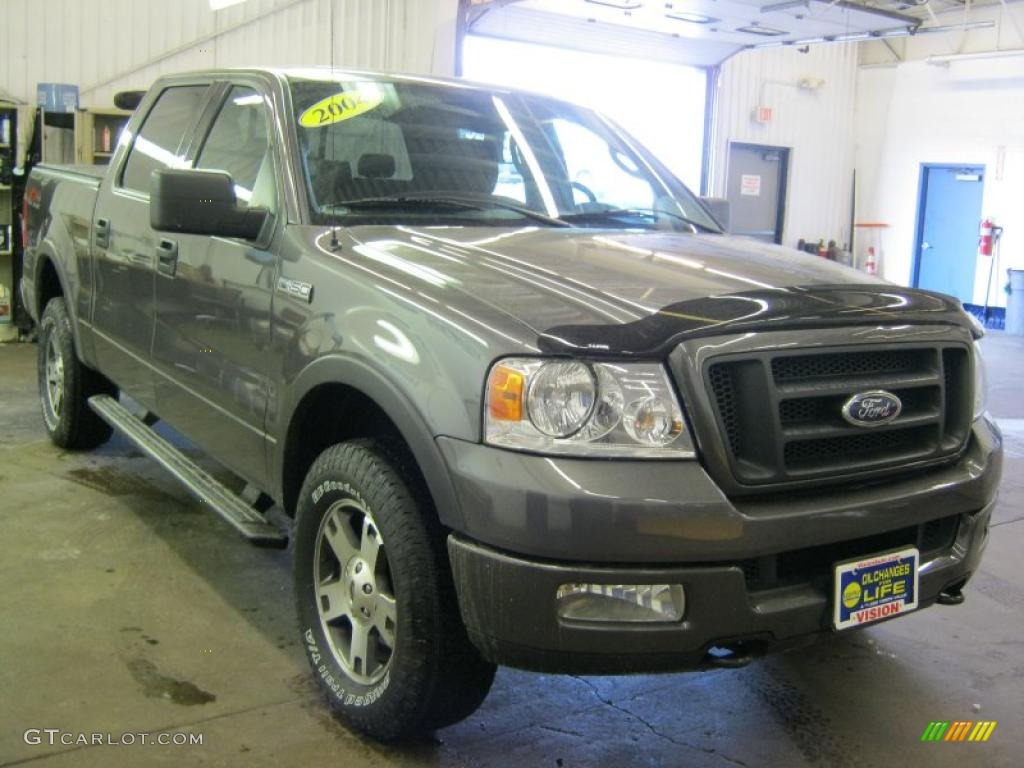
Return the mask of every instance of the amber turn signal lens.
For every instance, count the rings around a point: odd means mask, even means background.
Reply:
[[[488,400],[491,419],[502,421],[521,421],[523,417],[523,398],[525,386],[525,379],[522,373],[512,368],[502,365],[498,365],[492,371],[489,383]]]

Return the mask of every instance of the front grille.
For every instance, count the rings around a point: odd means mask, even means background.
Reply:
[[[967,347],[954,343],[924,346],[900,345],[869,349],[861,347],[794,352],[790,350],[713,358],[706,367],[704,375],[734,478],[743,485],[762,485],[832,477],[844,477],[952,456],[962,448],[969,430],[971,390],[970,356]],[[842,407],[852,395],[880,389],[898,396],[903,406],[900,416],[890,424],[868,428],[849,424],[842,416]]]
[[[884,456],[912,450],[922,439],[927,440],[933,429],[929,427],[897,431],[875,432],[838,437],[809,440],[800,440],[787,443],[784,450],[784,462],[787,467],[797,468],[811,466],[837,459],[872,461]]]
[[[725,433],[731,449],[737,455],[740,451],[741,445],[740,441],[741,431],[737,416],[736,403],[737,399],[733,381],[732,369],[726,366],[712,366],[709,376],[715,396],[720,418],[725,428]]]
[[[892,350],[851,353],[838,353],[777,357],[772,360],[772,373],[776,383],[806,379],[820,379],[834,377],[872,376],[912,372],[928,364],[929,350],[915,350],[904,352]]]
[[[953,545],[959,526],[959,516],[955,515],[921,524],[877,535],[739,561],[749,591],[758,591],[801,584],[810,584],[824,588],[832,579],[834,566],[838,563],[906,547],[917,547],[923,563],[948,551]]]

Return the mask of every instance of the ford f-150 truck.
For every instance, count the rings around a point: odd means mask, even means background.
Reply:
[[[316,679],[335,711],[355,727],[383,740],[415,737],[465,718],[484,700],[498,664],[556,672],[625,673],[737,666],[758,655],[939,603],[957,604],[984,550],[1001,470],[1001,437],[986,411],[978,325],[948,296],[891,285],[814,256],[725,234],[713,214],[655,156],[606,118],[590,110],[538,95],[442,80],[352,72],[252,70],[211,71],[162,77],[139,102],[107,169],[39,166],[30,175],[25,202],[24,301],[39,322],[39,380],[44,424],[57,446],[91,449],[119,430],[255,543],[292,545],[299,630]],[[162,419],[230,473],[213,477],[150,426]],[[284,531],[262,513],[274,502],[295,522]]]

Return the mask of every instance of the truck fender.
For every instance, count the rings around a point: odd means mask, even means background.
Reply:
[[[34,305],[37,321],[41,321],[44,308],[41,301],[41,292],[43,288],[42,273],[48,263],[54,267],[71,323],[76,354],[79,360],[86,363],[83,352],[81,336],[78,320],[78,308],[69,290],[70,283],[67,277],[65,268],[51,240],[45,239],[36,246],[34,257],[34,267],[32,277],[33,282],[31,299]]]
[[[458,530],[463,530],[463,517],[442,455],[430,426],[411,400],[383,374],[366,361],[342,355],[329,355],[317,359],[304,368],[286,388],[281,398],[281,408],[276,431],[277,443],[275,459],[272,464],[275,475],[275,485],[282,489],[284,484],[284,461],[286,456],[289,427],[303,398],[316,387],[325,384],[339,384],[352,388],[372,400],[388,417],[397,428],[408,446],[422,473],[433,499],[442,525]]]

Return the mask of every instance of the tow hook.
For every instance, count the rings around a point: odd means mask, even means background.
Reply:
[[[962,585],[954,585],[943,590],[938,596],[936,602],[941,605],[953,606],[963,604],[966,598],[962,591]]]

